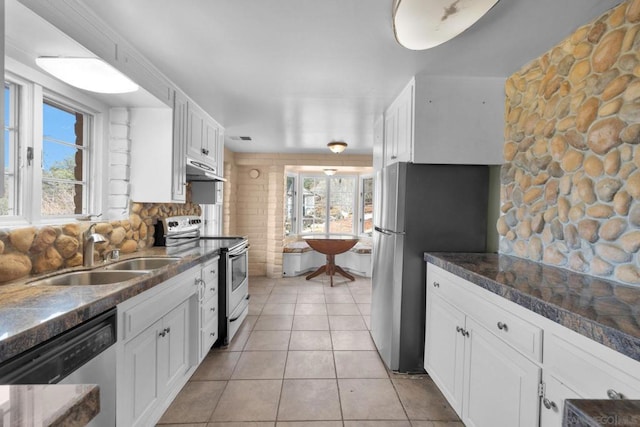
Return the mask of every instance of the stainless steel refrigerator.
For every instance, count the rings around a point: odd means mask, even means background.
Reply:
[[[414,373],[423,372],[425,312],[425,271],[424,252],[485,252],[487,232],[487,216],[489,184],[489,166],[469,165],[436,165],[405,163],[394,163],[377,172],[374,222],[371,321],[371,333],[377,348],[387,367],[393,371]]]

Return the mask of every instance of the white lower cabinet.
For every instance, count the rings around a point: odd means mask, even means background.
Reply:
[[[539,406],[538,391],[541,370],[538,365],[519,353],[475,320],[442,298],[435,292],[428,292],[427,307],[425,358],[425,367],[448,401],[467,426],[506,426],[537,426]]]
[[[196,280],[200,278],[200,268],[194,268],[171,279],[119,305],[119,335],[121,339],[118,344],[117,413],[117,426],[146,426],[155,424],[196,368],[197,364],[195,357],[198,339],[197,316],[198,289]]]
[[[425,355],[425,367],[434,381],[438,386],[458,415],[462,414],[464,350],[465,338],[458,329],[465,324],[465,315],[460,311],[434,293],[427,298],[427,307]]]
[[[219,262],[219,257],[216,257],[208,262],[202,267],[200,286],[201,286],[200,295],[200,307],[199,326],[200,330],[199,351],[199,361],[203,360],[219,336],[218,327],[219,305],[218,301],[219,289],[219,274],[218,270]]]
[[[541,368],[508,345],[501,339],[468,316],[463,331],[465,338],[464,393],[462,419],[467,427],[500,426],[537,426],[539,410],[538,386],[540,382]]]
[[[425,368],[466,426],[485,427],[505,427],[526,426],[561,427],[565,400],[574,398],[591,399],[640,399],[640,363],[626,356],[429,263],[427,271],[425,346]]]

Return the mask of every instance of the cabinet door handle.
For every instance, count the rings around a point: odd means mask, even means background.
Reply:
[[[465,331],[463,328],[461,332],[464,337],[469,337],[469,333],[466,329]]]
[[[458,333],[462,332],[462,328],[458,326],[456,326],[456,330]]]
[[[210,335],[210,336],[214,336],[217,334],[215,332],[211,332]]]
[[[196,280],[195,278],[195,283],[193,283],[197,286],[205,282],[202,279],[198,278]]]
[[[210,310],[210,311],[215,312],[215,307],[211,307]]]
[[[619,400],[624,399],[624,395],[612,389],[608,389],[607,391],[607,395],[610,399],[615,400]]]
[[[166,331],[164,330],[160,332],[159,335],[161,337],[165,337],[166,335]]]
[[[507,324],[499,321],[497,324],[498,329],[506,332],[508,331],[508,327]]]
[[[433,287],[439,288],[440,286],[439,282],[434,281],[433,283]]]
[[[397,159],[397,156],[393,155],[395,156],[391,156],[392,161],[393,160]]]
[[[215,292],[217,290],[215,289],[217,288],[214,287],[210,288],[211,293],[212,292]]]
[[[557,412],[558,410],[558,408],[555,402],[551,401],[547,398],[544,398],[543,401],[544,406],[548,409],[552,409]]]
[[[165,328],[165,332],[168,333],[170,333],[170,327],[166,327],[168,328]]]

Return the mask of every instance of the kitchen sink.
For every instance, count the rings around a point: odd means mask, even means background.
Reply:
[[[146,273],[145,271],[80,271],[62,274],[48,278],[37,280],[30,283],[33,285],[58,286],[75,286],[98,285],[113,284],[125,281],[137,277]]]
[[[125,270],[154,270],[179,261],[182,258],[174,257],[165,258],[151,257],[147,257],[145,258],[136,258],[127,260],[119,261],[104,267],[105,270],[116,270],[120,271]]]

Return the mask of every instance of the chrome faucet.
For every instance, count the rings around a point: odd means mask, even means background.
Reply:
[[[91,224],[87,230],[83,234],[83,266],[88,267],[94,267],[94,259],[93,255],[94,249],[94,243],[105,242],[108,240],[102,235],[94,232],[96,224]]]

